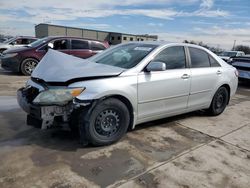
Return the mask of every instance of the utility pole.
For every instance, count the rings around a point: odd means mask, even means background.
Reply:
[[[235,48],[236,40],[234,40],[234,42],[232,50],[236,49]]]

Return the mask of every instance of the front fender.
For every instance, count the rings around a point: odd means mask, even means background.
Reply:
[[[116,77],[100,79],[96,79],[85,81],[77,82],[70,85],[68,86],[71,87],[84,87],[86,88],[83,93],[76,97],[77,102],[78,101],[86,101],[97,100],[106,97],[117,95],[124,97],[130,102],[133,108],[134,113],[137,114],[137,76],[120,76]]]

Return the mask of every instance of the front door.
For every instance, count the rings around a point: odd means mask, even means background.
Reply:
[[[57,39],[49,43],[52,43],[53,45],[53,49],[59,51],[70,55],[69,40],[67,39],[63,39],[63,38],[61,39]]]
[[[190,88],[190,69],[186,68],[186,57],[184,47],[180,46],[174,46],[163,49],[160,53],[158,53],[152,61],[163,62],[166,64],[166,71],[148,72],[141,72],[138,76],[138,119],[151,119],[159,117],[163,117],[165,115],[183,111],[187,108],[187,104]]]

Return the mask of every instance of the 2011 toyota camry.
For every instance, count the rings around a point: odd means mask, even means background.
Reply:
[[[51,127],[68,124],[73,130],[79,132],[81,144],[106,145],[118,141],[126,132],[129,128],[133,129],[137,124],[202,109],[206,109],[211,115],[218,115],[222,113],[229,102],[230,98],[235,94],[238,85],[237,70],[233,67],[208,50],[199,46],[179,43],[139,42],[132,42],[113,47],[95,56],[85,60],[70,56],[54,50],[49,50],[32,74],[25,87],[18,90],[18,103],[27,113],[27,124],[45,129]]]

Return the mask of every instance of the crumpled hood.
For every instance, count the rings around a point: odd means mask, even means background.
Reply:
[[[125,70],[125,69],[117,67],[101,64],[96,63],[86,60],[69,55],[50,49],[49,50],[39,63],[33,72],[31,76],[33,78],[37,78],[42,80],[46,82],[67,82],[71,80],[78,79],[78,80],[86,78],[96,77],[117,76]]]

